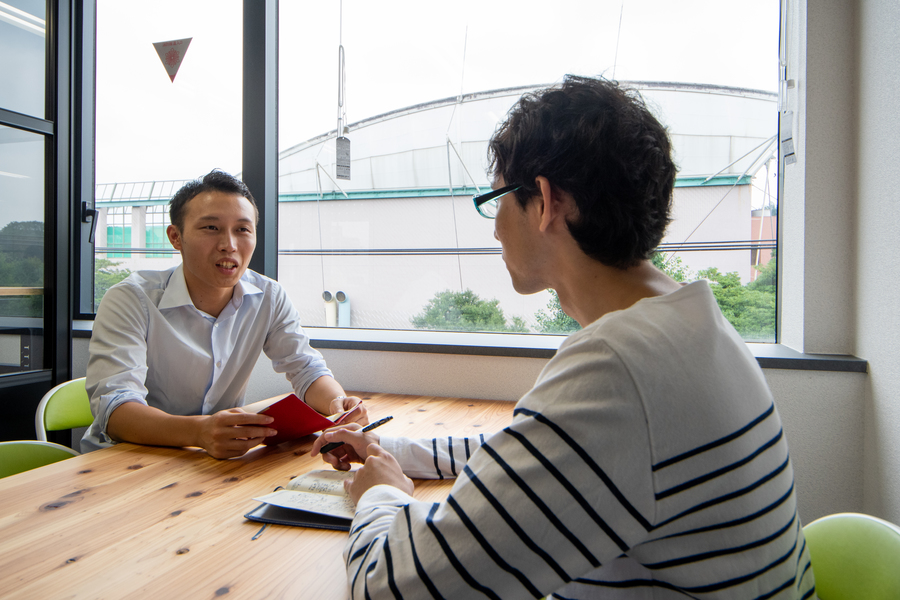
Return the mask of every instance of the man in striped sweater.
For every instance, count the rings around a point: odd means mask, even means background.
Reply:
[[[584,328],[569,336],[516,407],[512,423],[494,436],[466,439],[411,440],[360,433],[357,426],[322,434],[312,451],[333,440],[347,444],[324,459],[340,470],[364,462],[348,489],[358,506],[345,553],[352,598],[472,598],[795,599],[815,597],[813,575],[796,508],[792,470],[780,419],[760,368],[735,330],[721,314],[706,281],[677,284],[648,261],[668,225],[675,172],[668,135],[637,95],[605,80],[568,77],[560,86],[522,97],[489,142],[494,191],[474,199],[480,214],[495,218],[495,233],[515,289],[524,295],[554,288],[564,310]],[[415,501],[410,478],[457,477],[447,501],[436,503]]]

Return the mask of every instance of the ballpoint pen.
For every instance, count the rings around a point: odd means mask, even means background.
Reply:
[[[367,432],[380,426],[394,418],[391,416],[387,416],[363,428],[360,432]],[[329,452],[343,445],[345,442],[331,442],[322,447],[319,451],[322,454]]]

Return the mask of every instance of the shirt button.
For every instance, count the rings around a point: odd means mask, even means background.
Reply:
[[[221,368],[222,363],[220,362],[222,361],[218,361],[216,364],[216,367]]]

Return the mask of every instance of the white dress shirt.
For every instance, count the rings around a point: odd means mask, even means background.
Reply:
[[[134,273],[108,290],[97,312],[92,333],[86,384],[95,420],[82,439],[81,447],[84,452],[114,444],[106,432],[109,415],[124,402],[141,402],[175,415],[210,414],[244,404],[247,382],[262,350],[271,360],[275,371],[286,375],[294,392],[302,399],[311,383],[323,375],[331,375],[320,353],[309,346],[309,339],[300,326],[299,315],[279,283],[248,269],[234,290],[233,297],[217,318],[197,309],[190,298],[180,265],[165,271],[142,271]]]

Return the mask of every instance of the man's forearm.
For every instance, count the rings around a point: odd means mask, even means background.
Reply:
[[[322,376],[317,379],[310,385],[305,394],[304,401],[311,407],[318,412],[325,415],[331,414],[330,405],[332,400],[337,397],[346,395],[341,385],[333,378],[329,376]]]
[[[127,402],[116,408],[110,416],[107,425],[107,434],[115,441],[152,445],[181,447],[188,446],[199,446],[199,433],[200,425],[205,416],[187,416],[171,415],[159,409],[137,402]]]

